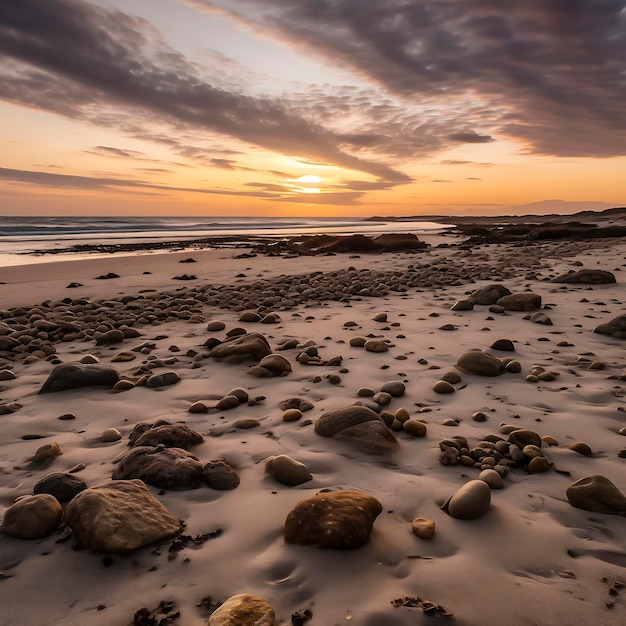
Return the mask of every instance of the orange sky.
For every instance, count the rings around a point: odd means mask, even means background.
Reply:
[[[11,215],[263,215],[324,216],[542,212],[605,208],[626,205],[625,5],[564,7],[534,0],[513,8],[494,9],[480,0],[452,0],[444,5],[433,0],[316,2],[269,0],[150,2],[139,0],[59,1],[25,0],[14,6],[0,5],[0,214]]]

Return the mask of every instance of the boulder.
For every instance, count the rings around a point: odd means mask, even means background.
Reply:
[[[47,536],[57,528],[62,518],[62,505],[50,494],[38,494],[21,498],[6,510],[3,520],[3,532],[9,536],[21,539],[35,539]]]
[[[66,508],[65,519],[79,541],[85,548],[104,553],[127,553],[146,545],[175,536],[181,531],[183,525],[150,492],[141,480],[131,480],[107,483],[86,489],[75,497]]]
[[[71,362],[58,365],[54,368],[38,393],[42,394],[56,392],[77,388],[93,386],[100,386],[111,388],[119,381],[119,374],[114,368],[107,366]]]
[[[132,437],[132,446],[148,446],[155,447],[159,445],[163,445],[169,448],[181,448],[186,450],[205,441],[201,434],[182,423],[154,426],[146,430],[136,438]]]
[[[336,491],[323,491],[298,503],[287,516],[284,529],[286,543],[314,545],[320,548],[341,549],[356,549],[366,544],[369,539],[375,519],[382,511],[382,504],[371,496],[355,490],[340,490]]]
[[[622,514],[626,513],[626,496],[607,478],[601,475],[591,475],[577,481],[568,487],[566,493],[569,502],[575,507],[594,512],[616,514]]]
[[[107,345],[119,343],[123,342],[125,338],[123,331],[118,329],[113,329],[100,334],[96,339],[96,345]]]
[[[112,475],[113,480],[122,480],[137,479],[161,489],[176,490],[182,490],[195,489],[203,483],[203,467],[198,458],[189,452],[180,448],[173,448],[142,446],[135,447],[125,456],[120,460]]]
[[[609,284],[616,283],[615,275],[609,271],[594,269],[583,269],[576,271],[571,271],[565,274],[556,277],[550,281],[554,283],[579,284]]]
[[[456,365],[458,369],[465,373],[491,377],[499,376],[504,369],[502,361],[492,354],[478,350],[473,350],[464,353],[458,359]]]
[[[208,626],[275,626],[275,614],[270,604],[260,597],[248,594],[238,594],[229,598],[214,611],[209,618],[208,622]]]
[[[269,343],[263,335],[258,333],[246,333],[246,334],[235,336],[214,347],[209,353],[210,357],[230,363],[238,363],[246,361],[260,361],[264,357],[272,353]]]
[[[508,311],[533,311],[541,308],[542,300],[540,295],[532,293],[517,293],[504,296],[495,303]]]
[[[608,335],[618,339],[626,339],[626,314],[614,318],[610,322],[600,324],[593,329],[593,333]]]

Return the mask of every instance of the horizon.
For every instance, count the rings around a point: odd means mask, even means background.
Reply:
[[[353,0],[286,3],[280,0],[94,0],[25,0],[0,5],[0,213],[4,216],[215,217],[350,218],[373,217],[565,215],[625,206],[623,174],[626,169],[626,67],[626,2],[569,4],[535,1],[499,9],[477,0],[453,0],[445,6],[433,0]]]

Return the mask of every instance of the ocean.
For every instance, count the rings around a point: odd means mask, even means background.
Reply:
[[[0,216],[0,266],[18,265],[91,256],[99,253],[77,252],[50,253],[56,250],[80,244],[113,244],[187,240],[218,236],[242,236],[242,240],[251,235],[283,236],[305,234],[350,234],[355,233],[372,234],[384,232],[432,232],[450,227],[436,222],[409,219],[400,221],[367,221],[363,218],[297,218],[275,217],[73,217],[38,217]]]

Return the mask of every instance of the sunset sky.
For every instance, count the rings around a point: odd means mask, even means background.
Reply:
[[[1,0],[0,5],[0,215],[237,215],[326,216],[533,212],[523,205],[551,199],[563,199],[562,212],[626,205],[626,0],[94,0]],[[552,204],[530,205],[537,212],[554,209]]]

